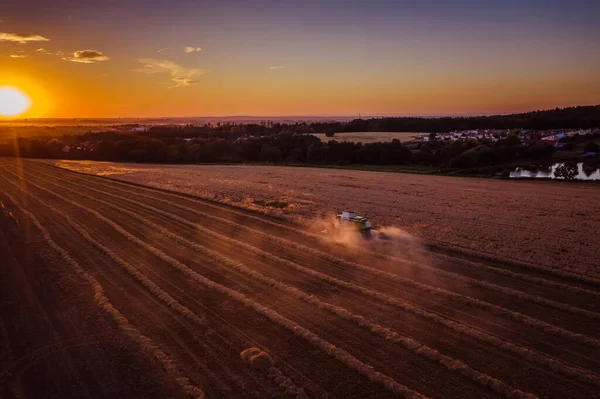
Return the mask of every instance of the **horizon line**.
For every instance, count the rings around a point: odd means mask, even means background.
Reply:
[[[279,119],[310,118],[353,118],[357,119],[374,118],[409,118],[413,117],[418,118],[466,117],[491,116],[498,116],[518,114],[541,111],[552,111],[556,109],[562,109],[582,107],[600,107],[600,104],[592,104],[588,105],[579,105],[539,109],[533,109],[514,112],[494,113],[452,113],[430,114],[364,114],[360,113],[356,114],[302,114],[280,115],[256,115],[240,114],[236,115],[182,116],[136,116],[102,117],[42,117],[12,118],[0,117],[0,123],[11,122],[19,122],[49,120],[104,120],[127,119],[137,120],[150,119],[189,119],[200,118],[204,119],[235,118],[270,118]]]

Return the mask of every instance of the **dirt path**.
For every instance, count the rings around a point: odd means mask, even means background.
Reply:
[[[278,220],[191,197],[84,175],[29,161],[18,164],[2,160],[0,172],[1,200],[16,219],[42,263],[60,265],[60,281],[39,305],[28,310],[36,321],[49,319],[48,337],[38,345],[17,345],[9,328],[23,323],[3,318],[0,337],[10,344],[0,355],[4,372],[0,381],[5,392],[19,392],[23,375],[10,371],[18,358],[35,359],[38,346],[55,357],[53,348],[65,339],[59,363],[65,376],[57,379],[51,370],[40,384],[63,386],[83,397],[110,397],[102,378],[111,374],[113,388],[129,396],[118,368],[150,368],[143,373],[150,386],[136,386],[149,397],[165,388],[193,396],[220,397],[324,397],[508,397],[589,398],[600,390],[600,281],[530,268],[479,262],[417,250],[408,253],[400,246],[383,254],[362,248],[343,247]],[[29,302],[49,288],[45,282],[35,284],[38,264],[29,275],[11,274],[3,280]],[[84,355],[103,341],[121,342],[132,358],[96,362]],[[257,346],[271,355],[275,366],[268,370],[252,369],[239,358],[241,350]],[[61,314],[62,307],[102,326],[100,337],[86,321],[75,326],[51,320]],[[4,271],[24,269],[12,257]],[[14,243],[9,241],[2,253],[14,253]],[[78,358],[67,355],[79,351]],[[81,369],[82,360],[90,365]]]

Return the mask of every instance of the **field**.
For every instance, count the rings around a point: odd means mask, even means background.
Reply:
[[[381,208],[371,216],[386,226],[390,240],[360,243],[346,237],[327,238],[284,219],[193,196],[59,169],[45,162],[0,160],[2,267],[0,271],[0,397],[162,397],[479,398],[592,398],[600,390],[600,283],[592,236],[598,229],[597,186],[502,182],[441,177],[270,167],[159,167],[81,163],[78,168],[177,190],[217,199],[295,218],[317,211],[362,204],[359,211]],[[513,249],[509,242],[528,241],[525,237],[541,237],[546,248],[557,242],[571,253],[524,258],[523,251],[514,252],[519,262],[506,262]],[[432,226],[453,226],[454,232],[439,230],[442,245],[431,253],[420,244]],[[459,256],[448,249],[456,243],[470,248],[473,253]],[[481,242],[496,238],[499,251],[491,252]],[[465,235],[476,238],[476,243],[467,245]]]
[[[348,133],[338,133],[333,137],[326,137],[325,133],[314,133],[313,135],[319,138],[324,142],[335,140],[339,141],[360,142],[364,143],[385,142],[391,142],[394,138],[404,142],[413,140],[415,136],[425,134],[427,133],[403,132],[350,132]]]
[[[437,246],[490,257],[570,271],[600,277],[596,232],[600,227],[600,186],[583,183],[562,184],[558,182],[513,181],[327,169],[232,165],[196,166],[162,166],[72,161],[61,161],[59,166],[88,173],[106,175],[123,180],[195,195],[277,216],[283,216],[312,227],[315,220],[331,217],[334,212],[348,209],[369,216],[376,225],[397,228]]]

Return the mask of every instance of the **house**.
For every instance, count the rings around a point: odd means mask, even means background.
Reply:
[[[537,144],[542,140],[542,136],[541,132],[540,132],[534,131],[536,132],[528,132],[520,136],[522,141],[526,144],[533,145],[533,144]]]
[[[582,129],[578,129],[580,130],[574,130],[566,133],[567,136],[569,137],[573,137],[577,135],[582,136],[586,135],[591,134],[591,129],[586,130]]]

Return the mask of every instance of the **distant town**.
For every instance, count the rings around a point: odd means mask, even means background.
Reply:
[[[590,136],[600,135],[600,129],[588,129],[546,130],[531,130],[509,129],[499,130],[501,129],[482,130],[475,129],[475,130],[456,131],[447,133],[437,133],[433,136],[424,134],[415,136],[414,142],[428,142],[432,139],[444,142],[451,142],[459,140],[488,140],[492,142],[496,142],[500,139],[512,133],[516,134],[521,140],[523,144],[529,145],[542,144],[550,144],[558,148],[564,147],[567,144],[559,140],[569,137],[582,136]]]

